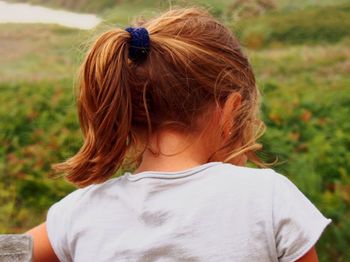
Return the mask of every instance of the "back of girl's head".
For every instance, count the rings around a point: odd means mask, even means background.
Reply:
[[[55,170],[66,173],[68,180],[80,186],[103,182],[113,175],[122,164],[128,153],[137,145],[137,133],[152,133],[166,125],[190,132],[198,128],[196,119],[212,105],[221,105],[230,94],[239,93],[241,97],[241,105],[232,113],[233,123],[229,135],[212,157],[220,155],[220,161],[231,162],[244,153],[251,161],[260,164],[254,152],[261,147],[256,143],[261,125],[258,115],[258,92],[251,66],[241,51],[239,44],[232,32],[204,10],[196,8],[170,10],[153,19],[135,24],[146,28],[149,33],[150,48],[146,59],[140,62],[128,59],[131,35],[123,29],[115,28],[100,35],[89,50],[81,67],[77,100],[80,123],[84,136],[84,143],[79,152],[63,163],[54,165]]]

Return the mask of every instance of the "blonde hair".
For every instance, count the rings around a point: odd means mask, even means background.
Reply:
[[[259,165],[264,165],[254,153],[262,147],[255,142],[264,131],[264,126],[259,117],[259,94],[251,66],[242,52],[237,40],[231,31],[213,17],[206,10],[195,8],[170,10],[151,20],[141,22],[134,25],[145,27],[149,33],[150,41],[150,49],[147,59],[141,63],[135,63],[128,58],[130,34],[122,29],[113,29],[100,35],[89,50],[80,70],[77,103],[80,123],[84,138],[84,143],[79,151],[69,159],[62,163],[54,165],[54,169],[67,174],[67,179],[80,187],[106,181],[121,167],[127,154],[135,146],[137,133],[140,129],[152,132],[167,122],[178,123],[181,127],[193,128],[196,117],[213,103],[222,103],[231,93],[238,92],[242,96],[241,107],[232,114],[234,121],[228,138],[218,151],[222,157],[221,161],[230,162],[244,153],[249,160]]]

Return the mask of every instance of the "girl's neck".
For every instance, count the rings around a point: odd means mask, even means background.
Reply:
[[[204,142],[201,137],[196,137],[171,130],[163,130],[152,136],[150,140],[147,148],[142,157],[141,163],[134,173],[136,174],[142,172],[148,171],[169,172],[175,172],[188,169],[197,166],[207,163],[210,153],[209,149],[210,145]]]

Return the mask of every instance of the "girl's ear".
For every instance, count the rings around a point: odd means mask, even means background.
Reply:
[[[241,104],[242,96],[237,92],[230,94],[227,98],[222,109],[222,113],[221,120],[223,127],[223,134],[225,138],[229,136],[230,134],[230,130],[232,130],[232,127],[234,123],[234,116],[236,111],[240,108]]]

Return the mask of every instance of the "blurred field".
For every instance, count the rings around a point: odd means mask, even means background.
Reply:
[[[245,4],[235,7],[234,3],[243,1],[207,1],[195,1],[210,8],[211,12],[222,19],[237,33],[254,68],[263,97],[262,113],[268,128],[262,142],[265,147],[264,156],[268,159],[277,154],[281,163],[274,168],[291,178],[325,215],[333,219],[333,223],[326,231],[317,247],[321,261],[350,261],[348,249],[350,242],[350,126],[350,111],[350,1],[328,0],[317,1],[265,1],[273,5],[257,6],[253,0],[251,6]],[[0,221],[0,233],[21,232],[43,221],[48,207],[75,188],[61,180],[47,178],[51,173],[50,164],[60,161],[74,153],[79,147],[81,141],[75,109],[73,85],[76,69],[92,36],[109,25],[126,26],[137,13],[149,16],[169,6],[162,1],[120,1],[116,6],[114,1],[51,1],[45,4],[78,10],[99,12],[107,21],[94,32],[87,32],[48,25],[0,25]]]

